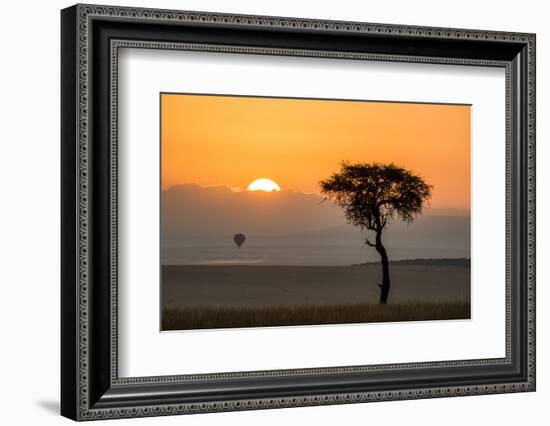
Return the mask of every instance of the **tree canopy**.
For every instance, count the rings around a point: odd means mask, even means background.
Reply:
[[[387,223],[396,218],[408,222],[412,222],[416,216],[421,213],[424,204],[431,196],[432,186],[425,183],[423,179],[409,171],[394,164],[366,163],[353,163],[343,162],[340,171],[320,182],[321,192],[326,198],[334,200],[336,204],[342,207],[349,222],[363,229],[381,231]]]

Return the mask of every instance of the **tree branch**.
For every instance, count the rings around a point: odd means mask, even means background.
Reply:
[[[376,244],[371,243],[368,237],[365,239],[365,243],[369,246],[372,247],[376,247]]]

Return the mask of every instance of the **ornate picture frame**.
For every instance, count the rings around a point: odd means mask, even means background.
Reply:
[[[61,383],[61,414],[74,420],[87,420],[256,409],[530,391],[535,391],[535,34],[378,24],[87,5],[77,5],[61,11],[62,89],[61,153],[62,181]],[[505,357],[392,364],[330,366],[317,368],[140,377],[119,377],[117,265],[118,253],[117,125],[118,53],[121,48],[181,50],[358,60],[498,67],[506,71],[506,238],[506,328]]]

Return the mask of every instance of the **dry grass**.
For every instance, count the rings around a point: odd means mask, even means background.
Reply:
[[[461,302],[451,303],[434,303],[412,302],[383,305],[370,304],[324,305],[252,306],[168,306],[163,309],[162,324],[162,330],[173,330],[274,326],[327,324],[358,323],[391,322],[431,320],[470,319],[470,304]]]

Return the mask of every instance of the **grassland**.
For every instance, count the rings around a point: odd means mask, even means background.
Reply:
[[[214,266],[192,265],[164,266],[162,272],[162,330],[249,327],[321,324],[462,319],[470,319],[470,266],[467,260],[425,259],[392,263],[391,268],[392,285],[388,305],[379,307],[381,268],[379,263],[350,266]]]
[[[175,305],[167,306],[163,309],[162,322],[162,330],[176,330],[222,328],[325,324],[348,323],[363,323],[463,319],[470,318],[470,303],[464,302],[428,303],[422,302],[408,302],[384,305],[370,303],[343,304],[333,305],[312,305],[242,306],[205,305],[195,306]]]

